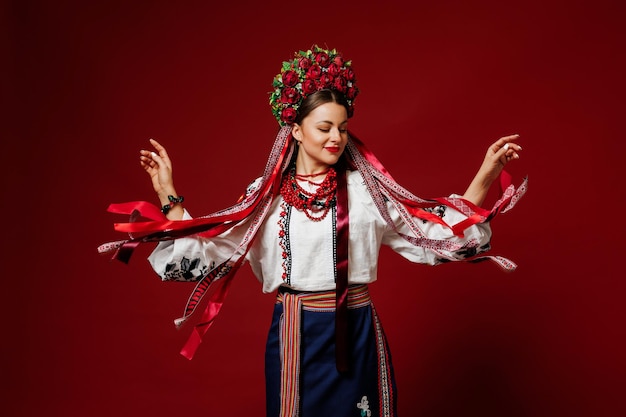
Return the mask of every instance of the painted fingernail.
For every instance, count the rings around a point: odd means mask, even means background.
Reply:
[[[156,153],[155,152],[151,152],[151,156],[154,157],[156,156]]]
[[[507,145],[506,143],[503,147],[503,149],[508,150],[509,146],[508,142]]]

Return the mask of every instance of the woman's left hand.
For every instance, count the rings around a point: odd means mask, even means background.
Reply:
[[[520,159],[519,153],[523,148],[515,142],[520,136],[516,134],[500,138],[489,147],[482,164],[479,170],[466,191],[463,197],[476,205],[480,206],[484,200],[491,185],[501,172],[506,164],[513,160]]]
[[[482,165],[478,173],[484,175],[486,179],[491,179],[491,183],[496,179],[506,164],[513,160],[519,159],[519,153],[522,149],[522,147],[516,143],[513,142],[518,139],[520,135],[516,135],[506,136],[499,139],[489,147]]]

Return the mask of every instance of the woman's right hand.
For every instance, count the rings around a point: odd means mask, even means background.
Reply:
[[[151,179],[154,190],[157,194],[162,206],[169,204],[168,195],[178,197],[173,184],[172,165],[169,157],[165,148],[153,138],[149,140],[155,151],[143,150],[140,151],[140,166],[147,172]],[[177,218],[182,218],[182,207],[179,211],[174,209],[181,208],[179,203],[169,212],[167,217],[172,219]]]

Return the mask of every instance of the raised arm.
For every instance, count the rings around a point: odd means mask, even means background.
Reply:
[[[480,168],[462,197],[478,206],[482,204],[492,183],[498,176],[506,164],[512,160],[519,159],[519,153],[523,148],[517,144],[513,142],[519,138],[519,135],[511,135],[499,139],[489,147],[483,162]]]
[[[165,148],[154,139],[150,139],[150,143],[154,147],[154,151],[144,150],[140,150],[140,166],[147,172],[151,179],[154,190],[156,192],[162,206],[170,204],[169,196],[179,197],[174,188],[172,170],[172,164]],[[166,216],[169,220],[182,220],[184,211],[180,203],[173,205]]]

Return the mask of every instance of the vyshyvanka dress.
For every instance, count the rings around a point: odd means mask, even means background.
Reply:
[[[349,171],[347,175],[349,218],[348,282],[350,286],[348,304],[349,370],[340,373],[335,365],[335,347],[336,207],[321,221],[313,222],[302,212],[286,204],[280,195],[276,198],[246,258],[266,293],[276,292],[277,297],[266,349],[266,404],[268,417],[327,417],[396,416],[396,392],[391,357],[381,325],[366,287],[376,280],[379,248],[383,243],[410,261],[432,265],[466,258],[488,250],[491,231],[488,222],[466,228],[463,238],[455,237],[449,229],[431,221],[415,220],[425,236],[432,239],[446,239],[474,249],[452,251],[428,249],[411,244],[390,227],[378,211],[358,171]],[[163,280],[198,281],[230,256],[247,229],[244,223],[215,238],[187,237],[160,243],[148,259]],[[435,210],[451,226],[465,219],[464,215],[449,207],[441,206]],[[392,206],[389,211],[400,232],[410,234]]]

